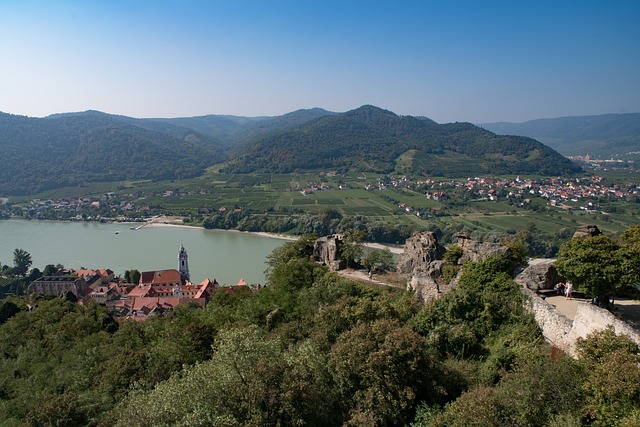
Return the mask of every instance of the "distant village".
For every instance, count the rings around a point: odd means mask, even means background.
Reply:
[[[370,191],[382,191],[392,188],[410,190],[424,195],[425,199],[443,202],[456,199],[469,200],[505,201],[526,208],[534,198],[542,198],[549,207],[567,210],[599,211],[602,203],[614,200],[636,201],[640,192],[636,183],[604,184],[602,177],[526,179],[505,179],[482,177],[470,177],[465,180],[415,179],[409,176],[376,178],[372,180],[361,174],[356,180],[365,182],[358,186]],[[160,193],[151,192],[121,193],[109,192],[97,196],[35,199],[28,203],[17,205],[7,213],[27,218],[50,219],[66,219],[82,221],[127,222],[146,222],[151,216],[164,214],[163,210],[149,204],[148,199],[155,197],[175,197],[210,194],[206,189],[192,191],[166,190]],[[322,191],[340,191],[352,189],[352,185],[342,182],[342,176],[336,172],[322,172],[318,181],[299,184],[290,190],[306,195]],[[241,212],[243,208],[235,206],[212,208],[202,208],[198,213],[204,215],[228,211]],[[399,204],[400,208],[411,214],[426,218],[430,217],[413,206]],[[336,184],[329,182],[327,178],[339,180]]]
[[[51,276],[43,276],[29,284],[26,293],[44,296],[63,296],[74,300],[81,304],[86,304],[92,301],[107,306],[110,312],[116,319],[142,321],[155,316],[162,316],[173,311],[179,305],[192,305],[196,307],[205,307],[215,292],[239,292],[256,291],[261,289],[261,284],[251,288],[242,278],[237,284],[230,286],[222,286],[214,279],[213,281],[208,278],[197,284],[190,281],[187,251],[181,244],[178,254],[178,269],[171,269],[140,272],[137,283],[130,283],[115,276],[113,271],[109,269],[60,269]]]
[[[600,207],[599,202],[613,200],[637,201],[640,191],[635,183],[605,185],[602,177],[594,176],[587,178],[573,178],[521,179],[519,176],[513,179],[483,178],[476,177],[463,180],[439,180],[435,179],[415,180],[408,176],[394,177],[387,177],[374,182],[368,181],[366,176],[359,176],[358,180],[367,180],[365,190],[386,190],[390,188],[404,188],[424,194],[427,200],[443,201],[457,198],[462,190],[464,199],[496,201],[511,199],[523,207],[531,203],[533,197],[545,198],[550,206],[565,210],[577,209],[587,211],[597,211]],[[310,182],[300,191],[304,194],[311,194],[316,191],[326,191],[336,189],[325,183]],[[422,216],[415,208],[401,202],[398,206],[407,212]],[[338,190],[351,189],[350,185],[340,184]]]

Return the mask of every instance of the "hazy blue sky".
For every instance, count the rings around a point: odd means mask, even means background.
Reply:
[[[32,116],[91,109],[138,117],[170,117],[212,114],[277,115],[301,108],[319,107],[341,112],[371,103],[404,115],[424,115],[440,122],[523,121],[536,118],[640,111],[640,1],[597,0],[419,1],[282,0],[137,1],[133,0],[59,1],[1,0],[0,5],[0,111]]]

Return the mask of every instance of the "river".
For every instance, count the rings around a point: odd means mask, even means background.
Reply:
[[[273,249],[285,243],[280,239],[245,233],[178,227],[146,227],[136,230],[130,230],[131,224],[101,224],[93,222],[73,222],[2,220],[0,224],[0,263],[13,265],[13,249],[20,248],[30,253],[33,260],[33,266],[41,270],[48,264],[61,264],[69,268],[110,268],[117,275],[123,275],[125,270],[136,269],[143,271],[178,268],[177,256],[181,243],[187,250],[191,281],[197,283],[206,278],[215,279],[222,284],[235,284],[242,278],[248,283],[264,283],[265,258]]]

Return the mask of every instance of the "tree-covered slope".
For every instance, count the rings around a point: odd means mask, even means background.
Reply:
[[[0,194],[7,195],[31,194],[48,189],[97,181],[110,181],[128,179],[176,179],[199,175],[209,165],[223,159],[224,153],[221,145],[211,138],[186,129],[168,128],[162,130],[152,130],[126,122],[131,119],[91,112],[56,115],[45,118],[31,118],[0,113],[0,149],[2,153],[2,167],[0,171]]]
[[[206,135],[220,140],[230,145],[272,132],[283,131],[295,127],[322,116],[336,114],[320,108],[301,109],[279,116],[248,117],[227,115],[211,115],[194,117],[163,119],[147,119],[152,122],[167,123],[191,129]]]
[[[31,118],[0,113],[0,149],[3,154],[3,166],[0,170],[0,195],[31,194],[58,187],[81,185],[88,182],[133,179],[176,179],[197,176],[209,165],[230,159],[225,170],[232,172],[285,172],[325,168],[456,176],[479,174],[535,173],[556,175],[574,172],[579,168],[553,150],[530,138],[497,135],[468,123],[438,124],[424,117],[400,116],[373,106],[365,106],[339,115],[319,108],[295,111],[281,116],[269,117],[210,116],[168,119],[142,119],[106,114],[94,111],[55,115],[44,118]]]
[[[589,154],[593,157],[605,158],[614,157],[626,158],[640,152],[640,113],[629,113],[625,114],[612,114],[589,116],[563,117],[559,118],[534,120],[522,123],[486,123],[479,126],[498,134],[520,135],[534,138],[548,145],[564,155],[584,155]]]
[[[626,336],[617,336],[611,328],[577,341],[577,361],[549,347],[527,306],[519,285],[512,280],[513,257],[497,256],[463,264],[455,289],[422,306],[411,292],[385,287],[371,287],[346,279],[310,260],[315,235],[281,245],[268,256],[268,286],[253,292],[247,285],[233,291],[218,289],[203,309],[178,305],[171,315],[155,316],[143,322],[128,320],[116,323],[106,307],[93,303],[81,305],[59,297],[6,298],[0,301],[0,426],[266,426],[432,426],[638,426],[640,421],[640,353],[637,345]],[[635,230],[628,230],[627,238],[636,243]],[[445,267],[460,268],[446,261]]]
[[[363,170],[382,172],[397,171],[443,175],[446,170],[450,176],[486,173],[522,173],[565,174],[580,170],[575,165],[548,147],[530,138],[499,136],[468,123],[456,123],[441,125],[429,120],[407,116],[399,116],[389,111],[371,106],[365,106],[342,114],[323,116],[287,131],[266,135],[240,145],[235,156],[226,167],[226,171],[241,172],[272,171],[287,172],[306,169],[354,167]],[[402,168],[398,168],[396,163],[403,154],[405,158]]]

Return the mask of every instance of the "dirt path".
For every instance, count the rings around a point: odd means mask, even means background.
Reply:
[[[405,285],[401,283],[397,283],[397,277],[384,274],[373,273],[371,277],[368,276],[367,270],[363,269],[356,270],[352,269],[346,269],[336,272],[342,276],[360,282],[364,284],[385,286],[403,289],[405,288]],[[395,280],[391,281],[384,280],[386,278],[392,278]]]
[[[614,298],[614,308],[613,313],[618,317],[638,329],[640,329],[640,301],[621,298]],[[571,320],[574,320],[577,309],[578,303],[590,303],[590,299],[575,298],[568,300],[563,296],[559,295],[546,297],[547,302],[556,307],[557,310]]]

